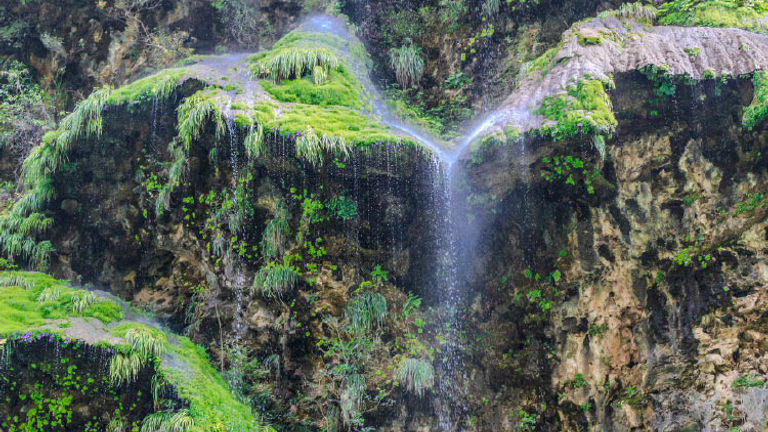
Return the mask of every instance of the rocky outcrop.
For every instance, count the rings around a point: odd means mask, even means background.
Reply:
[[[493,430],[500,424],[510,428],[506,415],[521,423],[532,412],[543,430],[573,429],[632,430],[763,430],[766,421],[762,409],[765,357],[758,347],[766,330],[763,324],[766,257],[765,183],[768,179],[764,157],[765,126],[751,132],[741,125],[741,109],[752,100],[751,80],[737,79],[720,86],[713,81],[678,87],[677,93],[659,108],[654,96],[654,84],[638,72],[616,74],[616,89],[610,93],[618,123],[614,136],[607,140],[604,158],[587,138],[556,141],[530,136],[512,145],[497,147],[480,161],[465,158],[472,208],[485,216],[485,226],[470,282],[478,290],[471,315],[475,334],[487,334],[490,347],[484,357],[473,357],[478,369],[485,372],[476,393],[492,401],[484,410],[488,422],[479,430]],[[525,277],[528,271],[551,277],[544,285]],[[563,176],[552,175],[555,157],[562,162]],[[552,300],[552,309],[543,310],[538,295]],[[584,178],[592,178],[592,190]]]

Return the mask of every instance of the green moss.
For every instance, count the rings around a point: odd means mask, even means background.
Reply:
[[[121,322],[123,318],[122,307],[110,300],[100,300],[78,313],[72,311],[72,299],[87,291],[70,287],[67,283],[41,273],[14,271],[2,271],[0,278],[0,338],[18,332],[32,331],[61,322],[60,330],[68,326],[66,318],[89,317],[98,319],[107,324],[117,324],[108,332],[104,332],[100,345],[114,347],[126,357],[130,357],[137,353],[152,357],[163,356],[156,364],[158,373],[173,387],[180,398],[188,405],[189,414],[194,422],[189,432],[205,432],[221,430],[269,432],[274,430],[263,426],[248,406],[237,400],[229,390],[222,378],[210,364],[205,350],[184,337],[170,335],[159,329],[137,322]],[[115,337],[126,341],[115,344]],[[41,294],[45,301],[40,301]]]
[[[291,134],[304,133],[311,128],[317,134],[323,137],[340,139],[349,145],[365,146],[375,143],[395,143],[402,142],[403,138],[392,133],[390,129],[369,117],[349,108],[337,106],[333,107],[323,107],[314,105],[296,104],[287,109],[282,115],[271,123],[266,124],[267,128],[276,128],[284,134]]]
[[[176,337],[176,344],[171,345],[171,352],[185,363],[184,367],[168,367],[163,363],[160,367],[160,372],[170,383],[174,385],[179,396],[189,403],[189,412],[194,421],[193,431],[205,432],[218,430],[235,431],[250,431],[263,432],[274,431],[271,427],[263,426],[252,412],[250,408],[236,399],[228,389],[226,384],[218,373],[210,364],[208,357],[203,348],[193,343],[185,337]]]
[[[740,28],[752,31],[759,31],[763,32],[767,30],[765,25],[760,23],[760,19],[768,17],[768,7],[762,2],[743,2],[735,0],[675,0],[664,4],[659,7],[659,23],[666,25],[693,26],[722,27],[731,27]]]
[[[282,81],[278,84],[262,80],[261,85],[269,94],[279,101],[310,104],[324,106],[336,105],[345,106],[357,109],[363,109],[363,88],[343,66],[328,72],[327,79],[320,83],[316,84],[308,78],[302,78]]]
[[[580,134],[597,134],[608,135],[612,133],[618,123],[612,111],[611,101],[605,90],[605,86],[610,84],[599,80],[591,79],[584,79],[567,87],[566,92],[545,98],[541,106],[535,113],[542,115],[555,123],[542,126],[539,131],[542,135],[549,135],[556,140],[574,137]]]
[[[174,90],[180,79],[189,72],[183,68],[175,68],[173,69],[166,69],[153,75],[138,80],[114,90],[107,99],[107,104],[112,105],[116,105],[125,103],[134,104],[139,104],[156,99],[164,99]]]
[[[754,91],[754,95],[752,103],[744,109],[742,121],[743,126],[751,130],[757,126],[768,118],[768,72],[764,71],[758,71],[753,74]]]
[[[65,282],[42,273],[15,271],[1,271],[0,276],[0,318],[0,336],[7,336],[12,333],[21,332],[52,323],[52,321],[78,317],[87,317],[97,319],[104,323],[110,323],[122,319],[123,315],[121,307],[113,301],[101,299],[77,313],[73,307],[73,298],[84,290],[72,288]],[[45,301],[39,302],[39,298],[45,290],[53,295],[46,296]]]
[[[547,74],[555,65],[554,58],[560,50],[562,46],[557,46],[549,49],[535,59],[525,64],[523,68],[527,77],[538,72],[543,76]]]

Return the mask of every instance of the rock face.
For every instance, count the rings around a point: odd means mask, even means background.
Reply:
[[[653,86],[638,72],[616,75],[616,89],[611,95],[618,121],[617,133],[607,142],[604,160],[591,144],[530,138],[513,146],[501,147],[479,161],[465,160],[473,202],[488,203],[474,208],[485,217],[485,228],[470,283],[477,288],[474,334],[487,334],[492,348],[475,357],[479,371],[485,371],[482,389],[497,397],[484,410],[492,420],[480,430],[493,430],[511,410],[518,420],[517,405],[542,417],[556,429],[598,428],[604,430],[723,430],[737,426],[742,430],[762,430],[765,426],[764,399],[765,355],[759,347],[766,330],[763,322],[767,231],[764,195],[766,176],[764,127],[750,133],[740,124],[741,108],[752,100],[750,81],[737,79],[720,88],[711,82],[681,88],[658,114],[654,113]],[[574,185],[553,177],[546,161],[571,156],[579,159],[590,173],[594,166],[600,172],[591,195],[578,170],[573,170]],[[558,280],[542,286],[525,278],[526,268],[545,276],[556,270]],[[529,294],[537,288],[554,300],[552,309],[544,313]],[[477,199],[491,194],[495,199]]]
[[[654,65],[670,76],[684,76],[693,80],[721,77],[735,77],[768,67],[768,36],[753,33],[738,29],[726,29],[652,26],[610,16],[576,24],[564,34],[559,49],[549,61],[553,66],[524,80],[506,99],[497,111],[496,127],[512,126],[524,131],[540,127],[547,119],[532,112],[537,109],[545,98],[562,92],[570,85],[587,77],[594,79],[607,79],[614,74],[625,73]]]
[[[768,200],[768,124],[745,128],[742,108],[758,98],[750,75],[768,63],[768,38],[739,30],[651,27],[607,17],[574,26],[550,60],[551,69],[525,80],[488,124],[505,137],[465,151],[452,166],[384,124],[365,95],[366,57],[355,52],[359,45],[315,35],[317,47],[297,33],[262,55],[213,57],[86,100],[74,114],[82,119],[48,137],[27,163],[50,178],[50,184],[25,178],[25,197],[5,196],[32,207],[18,230],[26,229],[38,212],[54,219],[34,239],[53,241],[51,271],[62,277],[95,285],[163,318],[173,330],[185,333],[204,348],[234,394],[280,430],[483,431],[603,430],[608,431],[758,431],[766,429],[768,354]],[[609,78],[616,88],[600,89],[598,100],[612,121],[611,133],[539,133],[554,120],[534,110],[573,80]],[[309,61],[279,70],[271,60],[300,57]],[[667,65],[661,74],[637,71],[646,65]],[[42,195],[51,199],[35,206],[26,203]],[[341,68],[323,48],[336,52]]]

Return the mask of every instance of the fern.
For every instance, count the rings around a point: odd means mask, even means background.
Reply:
[[[172,416],[163,423],[163,429],[165,429],[169,432],[186,432],[192,429],[194,425],[194,421],[190,414],[189,410],[185,409],[182,409],[173,414]]]
[[[98,300],[95,294],[89,291],[80,291],[72,295],[71,304],[71,308],[73,312],[77,313],[81,313]]]
[[[171,413],[164,411],[160,411],[147,415],[142,421],[140,432],[156,432],[160,430],[165,422],[171,417]]]
[[[120,417],[116,417],[111,419],[106,428],[106,432],[123,432],[125,429],[125,424],[124,420]]]
[[[255,125],[252,123],[250,129],[244,140],[244,146],[247,156],[252,159],[259,158],[265,151],[265,137],[263,127],[261,124]]]
[[[618,18],[618,19],[631,20],[649,24],[656,20],[658,11],[653,5],[639,2],[633,3],[623,3],[618,9],[601,12],[598,16],[599,18],[614,17]]]
[[[312,127],[308,127],[296,140],[295,145],[296,156],[307,161],[314,166],[318,166],[322,165],[324,154],[334,152],[347,157],[349,150],[343,139],[334,137],[325,137],[317,135]]]
[[[406,358],[400,364],[396,372],[396,379],[405,385],[406,389],[419,397],[423,397],[426,390],[431,389],[434,385],[434,369],[431,363],[425,360],[420,359]]]
[[[300,78],[309,74],[314,74],[317,67],[323,69],[327,77],[327,70],[337,68],[339,64],[339,59],[333,52],[325,48],[295,47],[283,48],[260,63],[261,74],[269,76],[273,80],[277,82],[286,79]]]
[[[386,319],[387,313],[387,305],[386,300],[382,294],[366,291],[348,301],[345,311],[345,316],[349,323],[350,328],[355,331],[366,331],[370,330],[374,327],[380,327]]]
[[[148,359],[154,357],[160,358],[166,352],[168,343],[167,338],[164,333],[146,328],[131,328],[126,332],[125,337],[126,342],[130,345],[132,352],[138,354],[141,358]]]
[[[340,396],[340,402],[342,418],[346,424],[349,424],[351,419],[355,417],[355,414],[359,412],[362,401],[365,394],[365,379],[363,375],[359,374],[351,374],[345,377],[344,382],[345,385]]]
[[[125,384],[129,384],[135,381],[143,365],[143,360],[137,355],[133,353],[128,354],[117,354],[112,357],[110,364],[110,379],[113,385],[118,386]]]
[[[271,263],[259,269],[254,278],[253,287],[254,291],[258,292],[265,297],[272,298],[281,298],[294,289],[299,280],[299,275],[298,271],[287,263],[279,264]]]
[[[22,183],[26,190],[25,194],[16,202],[10,212],[0,217],[0,236],[2,240],[0,245],[9,256],[20,256],[41,268],[46,268],[53,248],[49,241],[35,242],[34,236],[50,228],[52,220],[39,213],[47,202],[53,198],[54,194],[51,177],[59,168],[75,141],[83,137],[101,136],[103,122],[102,113],[112,89],[104,88],[94,92],[86,99],[78,103],[74,111],[63,119],[57,132],[46,135],[41,144],[33,149],[22,165]]]
[[[289,234],[288,213],[283,200],[278,200],[275,206],[273,217],[268,223],[264,231],[260,245],[262,254],[267,260],[272,260],[282,254],[285,248],[285,243]]]
[[[189,154],[191,143],[200,137],[202,131],[205,126],[207,121],[213,120],[216,128],[216,135],[217,139],[224,134],[225,124],[221,111],[214,101],[200,90],[194,94],[184,99],[177,109],[177,130],[178,138],[184,146],[184,151]]]
[[[58,301],[61,296],[62,292],[59,287],[47,287],[38,295],[37,300],[38,303],[54,302]]]
[[[393,48],[389,53],[390,65],[395,72],[397,80],[401,87],[406,88],[416,84],[420,80],[423,73],[424,65],[424,61],[421,55],[421,48],[414,45],[405,45],[398,48]]]

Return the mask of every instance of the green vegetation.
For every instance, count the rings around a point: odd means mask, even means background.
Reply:
[[[768,17],[768,2],[761,0],[748,1],[728,0],[674,0],[661,5],[658,10],[659,22],[664,25],[721,27],[735,27],[753,31],[765,31],[767,27],[759,22],[763,18]]]
[[[316,82],[305,77],[282,81],[278,84],[263,79],[260,83],[265,90],[276,99],[283,102],[289,102],[323,106],[344,106],[359,110],[364,108],[363,104],[362,87],[344,67],[339,67],[329,71],[323,80]]]
[[[382,326],[387,316],[387,304],[386,300],[381,294],[369,291],[365,291],[354,297],[349,301],[345,310],[345,316],[349,322],[350,328],[355,331],[364,332],[372,330],[374,327],[378,328]]]
[[[124,316],[121,307],[112,301],[94,298],[85,305],[79,300],[93,293],[71,288],[67,283],[42,273],[15,271],[0,271],[0,314],[3,318],[0,322],[0,337],[37,328],[52,323],[66,324],[70,318],[94,318],[106,323],[118,321]]]
[[[5,151],[17,157],[24,157],[31,147],[39,142],[42,132],[52,127],[53,123],[50,108],[51,102],[47,96],[32,79],[29,69],[23,64],[14,60],[0,66],[0,151]]]
[[[161,100],[168,98],[178,85],[181,78],[189,73],[185,68],[173,68],[171,69],[165,69],[158,73],[145,78],[140,79],[114,90],[109,96],[105,102],[109,105],[117,105],[125,103],[131,105],[140,105],[154,99]]]
[[[748,374],[744,374],[746,375],[741,375],[738,379],[734,380],[732,384],[733,388],[739,390],[745,390],[751,388],[759,388],[764,385],[765,381],[754,377],[756,375]]]
[[[732,213],[732,217],[734,217],[751,214],[755,210],[759,208],[766,208],[766,204],[763,203],[765,197],[765,193],[756,193],[752,194],[746,194],[744,201],[737,203],[736,207]]]
[[[262,235],[262,239],[260,244],[262,256],[266,259],[271,260],[275,259],[281,256],[284,251],[290,230],[288,222],[288,211],[283,201],[281,199],[276,203],[272,218],[268,223]]]
[[[430,361],[422,359],[406,358],[401,361],[396,373],[396,378],[399,382],[403,383],[406,389],[419,397],[423,397],[425,391],[431,389],[434,385],[434,369]]]
[[[102,111],[110,94],[109,88],[96,91],[76,106],[75,110],[62,121],[58,130],[44,135],[41,145],[35,146],[22,165],[22,183],[25,188],[25,194],[14,203],[10,211],[0,216],[0,236],[4,252],[11,256],[21,257],[41,268],[46,268],[53,247],[48,240],[36,242],[34,238],[50,226],[53,220],[42,213],[43,208],[53,197],[52,175],[57,171],[76,141],[83,137],[100,136],[102,128]]]
[[[658,11],[653,5],[638,1],[634,3],[623,3],[618,9],[601,12],[598,16],[599,18],[603,18],[611,16],[623,20],[630,20],[649,25],[653,23],[656,19]]]
[[[122,307],[109,300],[96,299],[81,311],[75,311],[73,298],[83,297],[84,290],[69,287],[66,283],[41,273],[10,271],[1,271],[0,276],[0,315],[4,317],[0,325],[0,336],[7,336],[13,333],[26,332],[50,328],[52,332],[65,333],[69,327],[66,321],[75,318],[95,318],[106,324],[118,324],[108,333],[93,333],[88,336],[100,339],[99,345],[112,346],[117,352],[110,360],[110,375],[115,386],[120,386],[134,381],[140,370],[145,367],[155,368],[159,380],[172,386],[183,402],[188,404],[188,409],[154,415],[145,420],[147,430],[159,430],[152,428],[160,417],[175,417],[179,429],[166,429],[194,432],[205,432],[213,430],[248,430],[269,432],[273,430],[261,424],[248,407],[235,399],[220,376],[211,366],[204,350],[184,337],[172,336],[173,344],[165,333],[158,329],[139,323],[123,321]],[[115,337],[123,341],[114,345]]]
[[[253,285],[253,289],[268,298],[276,298],[281,299],[292,291],[299,281],[299,272],[297,268],[291,265],[289,260],[285,259],[283,264],[278,264],[273,262],[259,269],[254,278]]]
[[[285,79],[292,79],[301,78],[310,74],[325,73],[338,67],[340,62],[336,54],[326,48],[294,46],[288,46],[288,44],[282,44],[268,53],[255,56],[255,68],[260,76],[268,76],[274,81],[278,82]]]
[[[352,198],[345,194],[338,195],[329,200],[325,205],[326,208],[334,214],[336,218],[345,221],[354,219],[357,214],[358,208],[357,203]]]
[[[756,127],[768,118],[768,71],[757,71],[753,74],[754,94],[752,103],[744,109],[742,122],[743,126],[751,130]]]
[[[535,59],[525,63],[521,68],[521,74],[525,76],[530,76],[536,73],[539,73],[541,77],[545,76],[555,65],[554,59],[560,51],[562,47],[559,45],[549,49]]]
[[[418,83],[423,73],[424,67],[424,61],[421,55],[421,48],[412,44],[390,49],[389,56],[390,67],[395,71],[396,79],[402,88],[407,88]]]
[[[539,134],[551,136],[555,140],[571,138],[581,134],[587,135],[591,134],[610,135],[618,124],[612,110],[611,101],[605,90],[605,86],[612,86],[610,82],[593,79],[586,79],[568,85],[565,93],[546,97],[543,101],[541,107],[535,111],[555,124],[544,124],[539,130]]]
[[[594,185],[594,180],[599,177],[599,172],[596,168],[588,169],[582,159],[570,155],[547,157],[542,158],[543,165],[541,174],[543,178],[549,182],[562,182],[567,185],[574,186],[578,183],[583,183],[587,193],[591,195],[595,193]]]

